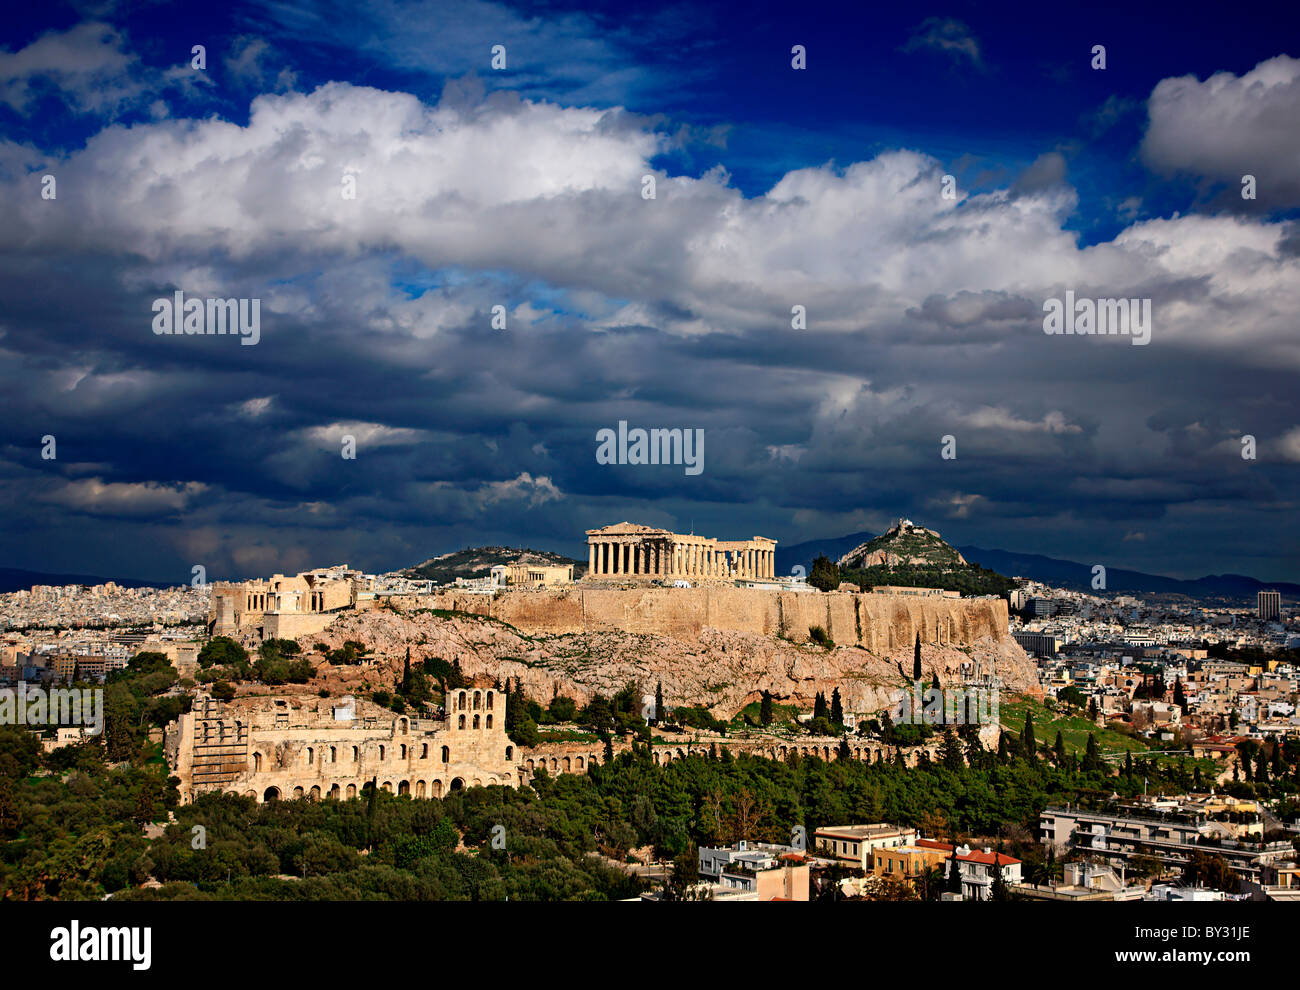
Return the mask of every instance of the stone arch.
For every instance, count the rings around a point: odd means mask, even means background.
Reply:
[[[493,725],[493,714],[487,714],[485,720],[485,724],[487,729],[492,729]]]
[[[337,747],[333,746],[329,746],[329,759],[330,763],[337,763]]]
[[[473,718],[473,729],[478,730],[480,727],[480,715],[474,713]]]
[[[420,759],[424,760],[428,759],[429,753],[429,747],[428,743],[423,743],[421,746],[421,752]]]
[[[464,730],[466,726],[466,716],[462,714],[458,716],[458,723],[457,728],[460,730]]]
[[[304,790],[301,786],[293,788],[293,795],[294,799],[301,799],[304,795]]]
[[[480,691],[476,690],[473,692],[472,709],[476,711],[480,710],[482,706],[482,695]]]
[[[346,798],[351,799],[355,798],[357,793],[357,789],[355,784],[349,784],[346,789]]]
[[[426,797],[426,783],[423,779],[416,782],[415,789],[415,797],[422,799]]]
[[[385,759],[386,753],[386,748],[382,743],[379,747],[379,760],[382,761]]]
[[[260,772],[263,767],[263,757],[262,753],[254,751],[253,756],[253,768],[254,772]]]
[[[481,780],[478,778],[474,778],[472,781],[472,786],[477,787],[481,786]]]
[[[307,765],[314,765],[314,761],[315,751],[313,747],[307,747],[305,751]]]
[[[443,795],[443,784],[441,780],[434,780],[432,784],[432,796],[435,798],[441,798]]]
[[[580,771],[584,769],[584,757],[580,756],[577,756],[575,761],[576,769]]]
[[[267,787],[263,794],[263,802],[271,802],[281,800],[281,793],[278,787]]]
[[[514,746],[507,746],[505,752],[505,758],[508,760],[512,760],[514,757]]]
[[[450,762],[450,754],[449,747],[445,745],[441,747],[441,762],[446,763]]]
[[[399,758],[403,760],[407,759],[408,752],[406,744],[401,744],[399,748]]]
[[[384,781],[381,786],[383,790],[389,793],[392,793],[393,789],[392,781]]]
[[[563,762],[562,764],[564,773],[570,772],[572,768],[571,761],[570,757],[567,756],[563,758]]]
[[[526,762],[526,769],[532,772],[535,768],[534,760],[530,758]]]
[[[489,711],[493,710],[494,691],[489,690],[486,694],[486,707]]]
[[[460,777],[456,777],[451,781],[450,788],[451,791],[460,791],[464,789],[465,785],[464,779]]]
[[[308,796],[311,801],[319,801],[321,797],[321,789],[319,785],[313,785],[310,790]]]
[[[250,799],[257,800],[257,794],[255,790],[251,790],[245,792],[243,796]]]
[[[409,795],[410,791],[410,780],[401,780],[398,785],[398,795]]]
[[[409,720],[404,717],[398,720],[399,732],[403,734],[409,734]]]
[[[351,755],[353,763],[359,761],[359,749],[356,745],[351,748]]]

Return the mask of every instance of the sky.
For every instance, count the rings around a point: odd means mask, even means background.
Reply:
[[[962,2],[943,5],[412,3],[40,4],[5,13],[0,43],[0,566],[185,583],[199,564],[213,581],[341,563],[382,572],[465,546],[501,544],[585,555],[583,530],[625,520],[728,539],[765,535],[786,544],[885,528],[900,515],[968,544],[1185,577],[1241,572],[1268,581],[1300,581],[1300,17],[1293,5],[1002,6]],[[703,436],[701,465],[602,463],[596,435],[620,425]],[[1151,322],[1110,335],[1045,333],[1053,300],[1131,299]],[[177,292],[184,300],[242,300],[256,334],[160,333]]]

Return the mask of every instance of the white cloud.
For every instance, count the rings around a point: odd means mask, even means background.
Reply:
[[[1255,175],[1260,201],[1274,205],[1297,205],[1300,195],[1300,59],[1281,55],[1262,62],[1240,77],[1228,72],[1217,72],[1202,83],[1193,75],[1164,79],[1154,89],[1149,101],[1150,124],[1142,145],[1142,157],[1152,168],[1167,172],[1187,172],[1239,186],[1243,175]]]

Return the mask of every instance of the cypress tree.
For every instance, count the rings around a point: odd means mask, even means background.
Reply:
[[[1127,751],[1125,757],[1124,775],[1127,777],[1131,777],[1133,773],[1132,751]],[[1199,767],[1197,770],[1199,774]]]
[[[957,851],[958,843],[955,834],[952,838],[952,852],[949,862],[949,871],[946,879],[945,888],[948,893],[962,894],[962,881]]]
[[[760,708],[760,721],[762,725],[766,726],[771,724],[774,720],[772,694],[767,690],[763,690]]]
[[[830,722],[840,726],[843,722],[843,711],[842,704],[838,687],[833,689],[830,710]]]
[[[1085,755],[1082,768],[1084,772],[1091,772],[1103,769],[1096,740],[1094,733],[1089,733]]]
[[[1022,734],[1021,740],[1022,748],[1025,758],[1032,761],[1036,756],[1036,744],[1034,732],[1034,726],[1031,710],[1027,710],[1025,724]]]
[[[661,720],[664,709],[664,702],[662,686],[662,682],[660,679],[657,683],[655,695],[655,717],[656,721]]]
[[[1054,747],[1055,761],[1058,766],[1063,766],[1066,756],[1062,730],[1057,731]]]
[[[921,655],[921,645],[918,631],[916,635],[914,650],[913,680],[918,682],[922,678]]]
[[[827,704],[824,696],[820,691],[816,693],[814,707],[814,718],[826,717],[828,713]]]
[[[1008,761],[1009,757],[1007,742],[1007,738],[1005,732],[999,732],[999,737],[997,753],[997,760],[999,764],[1004,764]]]

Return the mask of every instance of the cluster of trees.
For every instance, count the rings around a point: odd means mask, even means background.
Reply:
[[[316,648],[325,655],[326,661],[332,665],[354,665],[365,659],[369,651],[365,644],[359,641],[347,640],[340,647],[330,650],[324,643],[318,643]]]
[[[224,636],[214,636],[198,652],[199,680],[213,685],[213,692],[215,697],[233,697],[233,684],[242,681],[256,680],[269,685],[278,685],[286,683],[305,683],[313,676],[315,669],[310,660],[300,655],[300,648],[294,640],[269,638],[259,646],[257,658],[251,661],[247,650],[232,638]]]
[[[973,563],[951,567],[918,565],[876,566],[853,570],[845,569],[840,577],[867,590],[879,585],[891,585],[911,587],[935,587],[959,592],[965,596],[989,595],[1007,598],[1017,585],[1015,580]]]
[[[166,655],[148,650],[137,654],[124,669],[111,673],[104,682],[104,740],[108,759],[112,762],[130,761],[139,757],[148,747],[148,732],[151,727],[164,727],[182,713],[190,710],[192,699],[188,694],[171,690],[178,684],[178,674]]]

